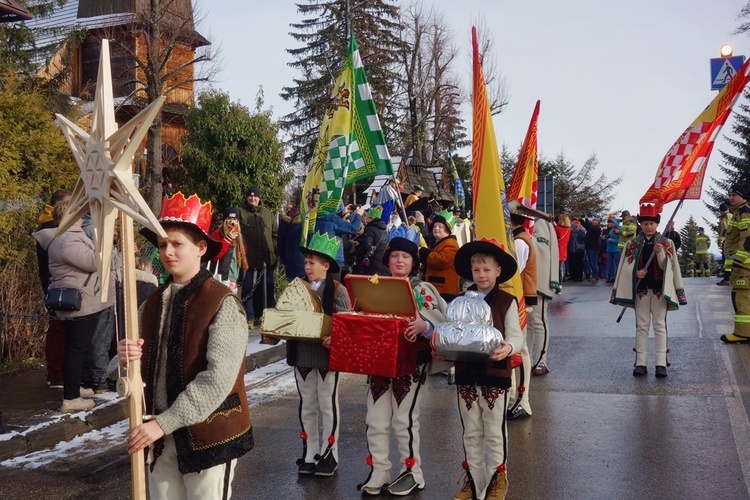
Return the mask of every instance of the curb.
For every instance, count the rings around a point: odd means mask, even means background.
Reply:
[[[126,399],[120,399],[111,404],[98,406],[90,412],[86,412],[82,417],[66,416],[59,420],[42,427],[17,435],[6,441],[0,442],[0,462],[30,453],[50,448],[60,442],[67,441],[93,430],[97,430],[114,424],[128,417],[128,407]],[[247,355],[245,361],[245,373],[249,372],[286,358],[286,345],[282,343]]]

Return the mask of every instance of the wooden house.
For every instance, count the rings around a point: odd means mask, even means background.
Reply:
[[[147,103],[144,87],[145,73],[137,63],[136,58],[145,62],[148,48],[145,19],[150,0],[70,0],[50,18],[31,21],[28,25],[36,27],[82,30],[83,41],[75,48],[61,47],[56,59],[48,63],[42,73],[52,75],[61,70],[63,60],[70,60],[70,76],[62,91],[87,103],[93,101],[100,54],[101,39],[110,39],[111,63],[117,122],[121,125],[138,113]],[[181,67],[166,83],[166,102],[162,109],[162,158],[166,168],[178,161],[180,140],[186,133],[184,117],[189,107],[193,105],[195,65],[187,64],[195,59],[197,49],[210,43],[195,30],[191,0],[168,0],[169,12],[162,23],[162,47],[171,40],[176,40],[165,73]],[[54,43],[56,34],[37,41],[39,45]]]

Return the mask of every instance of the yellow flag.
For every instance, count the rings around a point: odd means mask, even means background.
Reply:
[[[515,256],[515,249],[506,197],[506,188],[503,177],[485,81],[480,61],[476,29],[472,27],[473,55],[473,119],[472,164],[473,205],[476,238],[494,238],[510,253]],[[509,288],[509,292],[517,298],[519,307],[519,315],[522,329],[526,326],[527,318],[521,278],[517,271],[512,279],[503,285]]]

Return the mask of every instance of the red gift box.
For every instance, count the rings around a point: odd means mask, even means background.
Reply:
[[[336,371],[394,378],[413,373],[416,367],[417,343],[408,341],[404,334],[410,321],[418,314],[409,278],[378,277],[347,275],[344,280],[356,312],[334,313],[332,319],[331,343],[329,369]]]

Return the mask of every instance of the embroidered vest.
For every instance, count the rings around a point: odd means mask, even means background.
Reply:
[[[207,368],[206,349],[208,341],[208,329],[226,296],[236,297],[228,288],[212,278],[209,272],[203,268],[192,281],[174,295],[168,336],[162,340],[168,341],[166,366],[167,372],[167,397],[169,405],[173,404],[177,397],[196,376]],[[174,434],[180,472],[184,474],[200,471],[242,456],[254,446],[249,410],[244,384],[244,361],[239,369],[234,385],[226,398],[206,420],[187,427],[177,429]],[[146,357],[142,365],[142,375],[146,385],[144,389],[147,413],[153,413],[154,387],[159,339],[152,333],[159,332],[162,309],[162,296],[167,283],[145,301],[142,319],[143,352]]]

